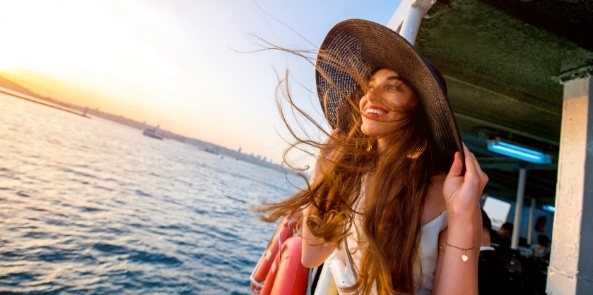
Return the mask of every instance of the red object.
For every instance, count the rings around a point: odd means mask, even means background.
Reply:
[[[281,225],[280,224],[269,243],[267,249],[262,255],[251,276],[251,282],[250,286],[253,294],[263,294],[263,288],[266,288],[264,282],[274,282],[274,278],[278,264],[277,261],[273,267],[273,263],[279,259],[277,259],[278,253],[284,242],[293,235],[294,224],[303,213],[299,211],[291,216],[290,218],[285,218]],[[268,286],[273,284],[269,283]],[[300,255],[299,260],[300,262]]]
[[[259,295],[270,295],[275,282],[276,276],[277,274],[279,261],[280,257],[276,256],[270,269],[266,276],[265,281],[262,288],[261,289]]]
[[[308,268],[304,267],[301,262],[302,244],[302,238],[299,236],[293,236],[286,241],[283,245],[280,258],[271,293],[273,295],[302,295],[306,294],[308,274]],[[266,288],[268,284],[264,284],[264,288]]]
[[[308,274],[308,269],[301,264],[301,248],[302,238],[298,236],[292,236],[282,245],[281,255],[277,256],[269,271],[262,289],[259,295],[302,295],[306,294]]]

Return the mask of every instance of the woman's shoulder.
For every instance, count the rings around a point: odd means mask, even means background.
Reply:
[[[438,174],[432,177],[431,182],[426,199],[422,219],[422,226],[434,220],[441,215],[446,209],[445,203],[443,195],[443,185],[446,174]]]

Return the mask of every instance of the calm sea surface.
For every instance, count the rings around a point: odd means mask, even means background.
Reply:
[[[248,163],[203,152],[194,146],[168,140],[160,141],[142,135],[141,131],[97,118],[90,119],[0,94],[0,294],[249,294],[249,276],[273,232],[276,225],[261,223],[249,209],[264,199],[279,199],[295,191],[284,174]]]

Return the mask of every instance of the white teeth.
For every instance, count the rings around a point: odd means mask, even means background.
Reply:
[[[375,109],[367,109],[365,112],[365,113],[370,114],[375,114],[382,115],[383,113],[382,111]]]

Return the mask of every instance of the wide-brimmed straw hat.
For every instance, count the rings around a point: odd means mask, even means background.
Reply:
[[[431,148],[433,157],[444,157],[437,160],[451,164],[455,151],[463,152],[462,143],[454,115],[447,98],[447,90],[445,80],[438,70],[412,45],[394,31],[382,25],[367,20],[353,19],[340,22],[331,29],[322,44],[317,58],[316,77],[318,95],[326,117],[332,128],[343,127],[339,117],[343,112],[343,108],[350,107],[347,99],[360,99],[352,95],[362,89],[360,76],[370,76],[371,72],[382,68],[388,68],[397,72],[408,85],[412,87],[425,111],[433,142]]]

